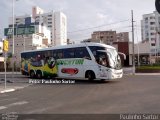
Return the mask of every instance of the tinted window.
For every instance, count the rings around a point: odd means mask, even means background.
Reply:
[[[32,57],[33,58],[35,58],[35,52],[28,52],[30,53],[26,53],[26,58],[29,59]]]
[[[75,49],[74,48],[71,48],[67,49],[63,49],[64,57],[65,58],[74,58],[75,54]]]
[[[57,54],[56,50],[53,50],[52,53],[54,59],[57,59]]]
[[[26,58],[25,53],[21,53],[21,58]]]
[[[61,50],[56,50],[57,54],[57,59],[62,59],[63,57],[63,51]]]
[[[107,52],[102,52],[97,50],[105,50],[105,48],[103,47],[93,46],[89,46],[89,47],[91,50],[98,64],[108,67],[109,67],[109,62],[108,57],[106,53]]]
[[[98,50],[105,50],[105,48],[103,47],[93,46],[89,46],[89,47],[91,50],[94,56],[97,56],[98,54]]]
[[[86,48],[87,47],[78,47],[80,48],[75,48],[75,58],[82,58],[91,59],[91,58]]]

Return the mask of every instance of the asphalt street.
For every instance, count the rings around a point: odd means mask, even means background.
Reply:
[[[97,81],[93,82],[82,80],[76,80],[75,83],[62,84],[60,83],[55,84],[55,83],[50,84],[34,83],[28,83],[29,79],[20,75],[16,75],[14,79],[11,79],[15,82],[6,84],[29,84],[28,86],[22,89],[13,92],[0,94],[0,113],[13,112],[20,114],[50,114],[48,113],[55,114],[103,114],[137,113],[159,113],[160,109],[160,93],[159,95],[160,87],[160,75],[135,75],[137,76],[130,75],[126,75],[121,79],[114,80],[102,82]],[[2,75],[0,75],[0,78],[2,78]]]

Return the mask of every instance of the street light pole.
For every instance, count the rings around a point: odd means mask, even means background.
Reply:
[[[25,39],[26,37],[24,35],[24,52],[25,50]]]
[[[14,5],[15,3],[14,2],[16,1],[12,0],[12,23],[13,27],[12,25],[13,31],[12,37],[13,41],[12,45],[13,49],[12,54],[12,58],[14,59],[15,55],[14,57]],[[13,60],[13,64],[12,71],[13,72],[12,76],[13,78],[14,72],[14,60]]]
[[[14,0],[12,0],[12,21],[13,27],[12,25],[13,31],[13,35],[12,33],[13,37],[12,35],[13,39],[13,44],[12,42],[13,46],[13,52],[12,50],[14,56]]]
[[[134,45],[134,25],[133,14],[133,10],[131,10],[132,18],[132,55],[133,53],[132,57],[133,69],[133,75],[135,75],[135,58]]]

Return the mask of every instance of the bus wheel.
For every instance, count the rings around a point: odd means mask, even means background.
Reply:
[[[35,74],[33,70],[31,71],[30,72],[30,76],[31,78],[35,78]]]
[[[42,78],[42,72],[41,71],[37,71],[36,76],[39,80],[40,79]]]
[[[89,78],[87,79],[91,81],[95,79],[95,75],[93,71],[87,71],[86,74],[86,78]]]

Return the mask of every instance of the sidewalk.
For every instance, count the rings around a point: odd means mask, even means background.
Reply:
[[[6,72],[6,74],[13,74],[13,72]],[[14,74],[21,74],[21,72],[14,72]],[[5,74],[5,72],[0,72],[0,74]]]
[[[21,89],[22,89],[31,85],[33,84],[25,83],[7,83],[6,86],[6,90],[5,88],[5,84],[4,83],[0,83],[0,95],[2,93],[15,91]]]
[[[132,67],[126,67],[124,68],[123,69],[124,75],[132,75],[133,74],[133,70]],[[135,75],[160,75],[160,73],[135,73]]]
[[[160,73],[135,73],[135,75],[159,75],[160,77]]]

